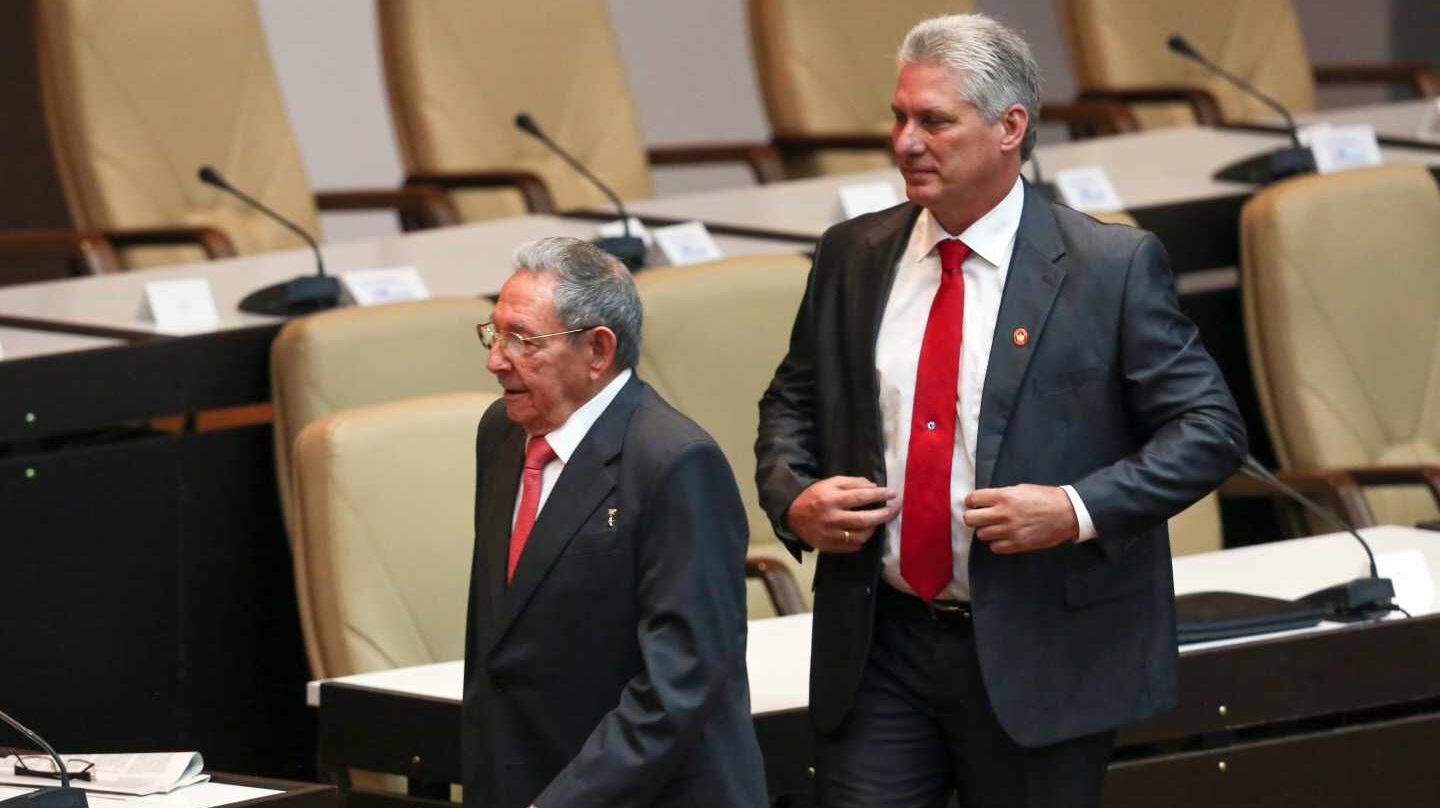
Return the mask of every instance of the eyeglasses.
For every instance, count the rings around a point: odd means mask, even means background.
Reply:
[[[54,760],[47,756],[23,756],[17,755],[14,770],[15,776],[25,776],[60,779],[61,774]],[[94,777],[94,763],[88,760],[76,759],[64,759],[65,770],[71,778],[89,781]]]
[[[498,329],[492,321],[476,325],[477,335],[481,343],[487,350],[497,345],[504,354],[512,359],[529,353],[534,350],[537,341],[556,336],[575,334],[599,327],[595,325],[530,336],[526,336]]]

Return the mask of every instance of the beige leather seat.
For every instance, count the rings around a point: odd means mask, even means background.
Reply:
[[[495,394],[455,393],[389,402],[336,412],[303,428],[295,444],[296,502],[301,538],[292,547],[305,641],[313,677],[326,677],[460,659],[464,652],[465,608],[473,546],[473,509],[475,478],[474,438],[476,426]]]
[[[1168,525],[1172,556],[1180,556],[1215,551],[1223,549],[1223,535],[1218,494],[1211,493],[1169,520]]]
[[[751,550],[786,562],[797,573],[807,605],[814,568],[813,559],[801,567],[777,541],[756,493],[754,445],[758,427],[758,403],[788,347],[789,333],[808,278],[809,261],[798,254],[738,257],[690,267],[654,269],[635,277],[646,312],[638,373],[670,403],[702,426],[716,439],[734,471],[747,513],[751,536]],[[752,587],[749,606],[751,617],[769,613],[769,603]]]
[[[468,391],[499,392],[499,386],[485,368],[486,354],[475,335],[475,325],[490,320],[493,308],[488,301],[476,298],[437,298],[375,307],[338,309],[290,321],[271,344],[271,371],[277,480],[293,543],[299,542],[292,483],[292,449],[297,436],[309,424],[331,413],[381,402],[431,394]]]
[[[295,235],[196,179],[197,167],[212,163],[233,183],[319,237],[318,210],[275,78],[258,16],[252,0],[46,0],[35,3],[41,88],[54,159],[75,230],[125,232],[114,239],[119,246],[189,243],[187,248],[148,246],[125,250],[126,267],[200,259],[200,246],[211,257],[305,246]],[[403,205],[414,216],[436,202],[435,189],[430,189],[430,203],[419,202],[424,192],[325,195],[319,202],[328,209]]]
[[[1379,522],[1404,524],[1435,517],[1440,494],[1440,366],[1440,190],[1427,170],[1413,166],[1388,166],[1291,179],[1262,190],[1245,205],[1241,218],[1243,304],[1250,359],[1268,431],[1283,468],[1347,468],[1362,485],[1409,482],[1409,488],[1368,489],[1367,496]],[[1433,498],[1416,487],[1429,484]]]
[[[1200,53],[1267,93],[1296,114],[1316,109],[1316,81],[1343,83],[1403,83],[1419,94],[1435,93],[1434,77],[1417,65],[1347,65],[1312,69],[1291,0],[1208,0],[1204,2],[1155,2],[1151,0],[1059,0],[1058,9],[1082,97],[1105,97],[1145,103],[1134,109],[1144,127],[1177,123],[1273,120],[1270,108],[1166,47],[1171,34],[1183,35]]]
[[[469,0],[378,0],[385,75],[401,153],[411,179],[458,189],[508,187],[516,190],[457,193],[457,203],[466,220],[521,214],[528,209],[610,208],[606,197],[541,144],[513,127],[515,114],[527,111],[548,134],[626,199],[643,199],[653,194],[645,150],[604,0],[492,3]],[[651,150],[649,163],[750,159],[762,179],[780,176],[780,167],[764,147],[752,150],[742,146]]]

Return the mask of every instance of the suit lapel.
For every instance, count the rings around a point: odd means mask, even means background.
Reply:
[[[639,402],[642,386],[638,378],[632,376],[592,427],[564,467],[532,528],[510,584],[504,590],[494,637],[497,643],[522,610],[557,559],[591,513],[616,486],[615,463],[618,459],[631,416]]]
[[[990,487],[996,460],[1030,362],[1044,333],[1044,327],[1066,273],[1056,262],[1065,252],[1050,205],[1026,183],[1021,220],[997,319],[982,397],[976,453],[976,488]],[[1014,332],[1023,327],[1029,335],[1023,346],[1015,345]]]

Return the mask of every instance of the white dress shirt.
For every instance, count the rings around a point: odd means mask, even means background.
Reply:
[[[633,374],[628,367],[585,403],[575,410],[562,425],[544,436],[556,455],[543,469],[540,498],[536,513],[538,519],[563,469],[589,431]],[[523,491],[523,484],[518,492],[512,515],[512,530],[518,514]]]
[[[953,578],[937,598],[969,601],[968,560],[973,531],[963,524],[964,499],[975,487],[975,455],[983,390],[996,322],[1022,212],[1025,190],[1019,178],[1004,200],[957,236],[972,250],[961,266],[965,286],[963,331],[958,378],[956,429],[950,483]],[[919,355],[931,306],[940,284],[941,270],[936,244],[951,237],[927,209],[921,211],[899,262],[876,341],[876,369],[885,466],[889,486],[900,492],[902,501]],[[886,524],[882,572],[885,582],[902,591],[914,593],[900,575],[901,514]],[[1087,511],[1073,487],[1063,486],[1075,510],[1082,541],[1096,535]]]

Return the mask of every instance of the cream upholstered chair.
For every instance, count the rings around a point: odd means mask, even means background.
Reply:
[[[1290,0],[1208,0],[1204,2],[1155,2],[1151,0],[1057,0],[1081,98],[1102,98],[1136,103],[1135,113],[1144,127],[1196,121],[1207,124],[1274,119],[1269,107],[1167,48],[1167,38],[1174,34],[1183,35],[1200,53],[1269,94],[1294,113],[1316,109],[1316,83],[1405,83],[1420,96],[1440,92],[1436,78],[1421,65],[1351,65],[1311,68],[1295,10]]]
[[[798,255],[763,255],[732,258],[695,266],[650,270],[635,277],[646,312],[638,373],[670,403],[697,422],[716,439],[734,471],[747,512],[752,552],[780,560],[798,574],[807,604],[815,563],[797,564],[775,537],[756,493],[754,445],[758,427],[758,403],[788,347],[790,330],[808,278],[809,261]],[[752,590],[749,606],[752,617],[767,613],[768,605]]]
[[[491,393],[454,393],[393,401],[329,414],[303,428],[295,444],[295,500],[301,531],[292,549],[305,642],[313,677],[328,677],[463,658],[466,603],[474,536],[475,426],[496,396]]]
[[[312,192],[275,79],[257,12],[251,0],[47,0],[35,4],[39,78],[53,155],[75,230],[106,232],[123,252],[127,267],[198,259],[200,247],[211,257],[303,246],[295,235],[195,178],[199,166],[212,163],[234,184],[318,235],[317,199]],[[320,195],[319,204],[324,208],[398,207],[415,223],[440,224],[455,217],[444,212],[445,198],[434,188],[395,192],[352,192]],[[153,246],[187,244],[187,248]]]
[[[1262,190],[1244,206],[1241,219],[1243,308],[1252,370],[1269,434],[1283,468],[1346,468],[1363,486],[1386,485],[1366,492],[1380,522],[1404,524],[1435,517],[1440,497],[1440,317],[1440,190],[1427,170],[1413,166],[1389,166],[1294,178]],[[1413,488],[1428,485],[1429,495]]]
[[[298,434],[310,423],[337,411],[393,400],[431,394],[470,391],[499,392],[499,386],[485,367],[486,355],[475,336],[475,325],[489,320],[494,309],[488,301],[476,298],[436,298],[374,307],[337,309],[289,321],[271,345],[271,371],[277,480],[292,542],[298,542],[301,527],[296,521],[292,475],[292,450]]]
[[[588,182],[538,142],[514,128],[515,114],[527,111],[552,139],[563,146],[627,200],[652,196],[649,163],[749,160],[759,179],[777,178],[783,173],[774,155],[764,146],[702,146],[651,150],[647,158],[604,0],[550,0],[538,3],[487,3],[470,0],[377,0],[386,80],[400,148],[411,181],[456,189],[457,204],[466,220],[552,209],[608,208],[608,200]]]

